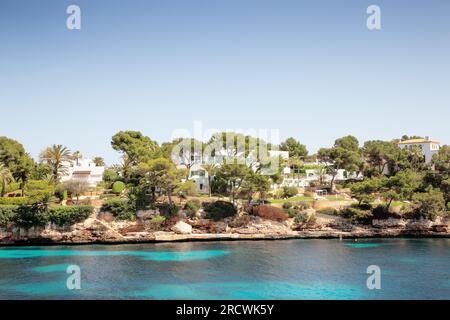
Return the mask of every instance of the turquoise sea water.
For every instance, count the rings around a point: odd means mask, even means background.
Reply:
[[[0,299],[450,299],[450,239],[387,239],[381,240],[340,241],[336,240],[305,240],[242,242],[176,243],[168,244],[65,246],[0,248]],[[365,272],[370,265],[378,265],[381,270],[381,290],[369,290],[365,284],[369,275]],[[81,272],[81,290],[68,290],[66,284],[68,278],[67,267],[77,265]]]

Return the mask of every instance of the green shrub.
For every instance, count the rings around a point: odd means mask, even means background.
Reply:
[[[235,207],[231,202],[221,201],[214,201],[216,202],[209,203],[205,203],[203,204],[205,212],[207,213],[207,218],[217,221],[222,220],[222,219],[236,215],[237,211]]]
[[[182,197],[193,196],[197,195],[197,188],[195,182],[191,180],[189,180],[185,182],[180,184],[175,190],[174,192],[178,195]]]
[[[34,226],[44,226],[49,220],[48,210],[43,206],[34,205],[28,206],[18,206],[17,213],[14,219],[15,224],[21,227],[25,227],[26,228]]]
[[[304,193],[304,196],[310,198],[314,198],[315,195],[314,192],[308,191]]]
[[[448,211],[450,211],[450,202],[446,204],[448,205],[446,206]]]
[[[294,218],[299,212],[299,210],[294,208],[287,208],[289,209],[285,209],[285,212],[288,214],[289,218]]]
[[[10,223],[14,222],[15,217],[17,213],[18,206],[10,205],[1,205],[0,208],[0,227],[7,227]]]
[[[103,183],[104,181],[107,186],[110,186],[120,178],[120,177],[116,170],[111,168],[107,168],[109,169],[105,169],[103,175]]]
[[[170,218],[176,216],[178,213],[180,208],[175,204],[173,203],[166,203],[162,204],[158,204],[157,207],[162,215],[166,217],[166,218]]]
[[[437,216],[442,214],[446,210],[444,197],[442,192],[436,189],[431,189],[426,192],[422,193],[417,193],[413,195],[413,202],[415,206],[414,213],[416,218],[422,218],[430,220],[435,220]]]
[[[20,190],[21,184],[20,182],[14,182],[7,184],[5,190],[6,193],[10,193]]]
[[[48,221],[60,226],[67,225],[72,225],[83,221],[87,219],[93,212],[94,208],[91,206],[78,206],[55,206],[49,207],[48,212]]]
[[[303,224],[308,222],[308,215],[305,213],[298,213],[300,214],[296,214],[294,219],[294,223],[298,225],[299,224]]]
[[[301,210],[306,210],[311,208],[311,202],[307,201],[301,201],[297,202],[295,206]]]
[[[349,207],[344,209],[340,212],[343,217],[355,222],[367,222],[371,221],[372,215],[371,211],[370,210],[366,210],[356,207]]]
[[[67,188],[66,188],[64,184],[58,184],[55,189],[55,195],[59,200],[60,201],[67,200],[68,196]]]
[[[105,201],[101,208],[101,212],[110,212],[116,219],[121,220],[136,220],[136,208],[134,204],[127,199],[117,198],[113,198]]]
[[[398,218],[402,217],[395,213],[392,213],[387,210],[387,206],[385,204],[381,204],[372,209],[372,218],[375,219],[382,219],[380,220],[391,218]]]
[[[198,211],[201,207],[201,204],[199,200],[195,199],[193,200],[191,200],[187,201],[184,207],[184,209],[189,217],[194,217]]]
[[[290,187],[284,186],[282,189],[282,197],[286,198],[290,198],[296,196],[298,193],[298,189],[295,187]]]
[[[314,224],[315,222],[316,224],[317,218],[317,217],[314,213],[310,215],[308,219],[308,223]]]
[[[54,193],[55,192],[55,188],[53,185],[46,181],[40,180],[31,180],[26,184],[25,189],[25,195],[30,197],[36,200],[36,201],[40,201],[43,199],[51,197]]]
[[[166,219],[165,217],[160,215],[157,215],[153,217],[152,218],[150,221],[151,224],[155,225],[159,225],[163,223]]]
[[[284,202],[282,206],[283,209],[287,210],[293,207],[293,204],[290,202]]]
[[[125,190],[126,186],[124,182],[121,181],[117,181],[113,183],[112,188],[112,192],[115,194],[120,194]]]
[[[28,197],[2,197],[4,198],[0,198],[0,205],[16,205],[18,206],[23,205],[27,205],[32,203],[34,201]]]
[[[329,207],[325,208],[324,208],[317,210],[317,213],[329,215],[338,215],[338,211],[334,208]]]

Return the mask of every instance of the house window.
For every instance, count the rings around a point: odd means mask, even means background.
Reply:
[[[199,187],[200,190],[203,190],[203,184],[200,184]]]

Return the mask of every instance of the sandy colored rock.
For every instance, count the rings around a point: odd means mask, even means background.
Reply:
[[[183,221],[179,221],[173,226],[172,226],[171,230],[179,234],[191,234],[192,232],[192,226]]]
[[[374,219],[372,222],[372,226],[376,228],[404,228],[406,225],[406,221],[401,219],[389,218],[387,219],[382,220],[378,219]]]

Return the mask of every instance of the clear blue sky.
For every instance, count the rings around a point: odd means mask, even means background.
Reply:
[[[111,1],[66,0],[1,0],[0,7],[0,134],[19,140],[34,157],[49,144],[64,144],[72,150],[81,150],[85,156],[104,156],[109,163],[117,161],[118,155],[110,146],[110,137],[119,130],[139,130],[159,142],[171,139],[172,131],[178,128],[192,130],[193,120],[201,120],[206,128],[228,129],[267,128],[280,129],[281,138],[294,136],[307,145],[310,152],[332,144],[335,138],[352,133],[361,141],[372,139],[391,139],[406,134],[426,135],[450,144],[450,0],[395,1],[335,0],[130,0]],[[366,7],[371,4],[380,5],[382,12],[382,31],[369,31],[366,27]],[[77,31],[66,30],[66,7],[71,4],[80,5],[82,12],[82,29]]]

